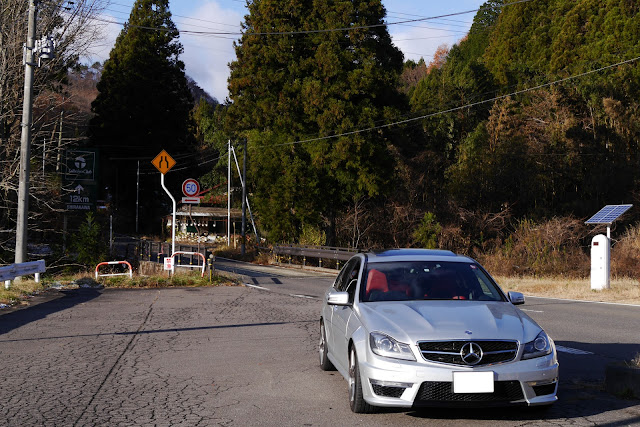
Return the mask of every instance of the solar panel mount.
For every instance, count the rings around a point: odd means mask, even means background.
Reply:
[[[604,207],[584,223],[587,224],[611,224],[633,206],[632,204],[625,204],[623,205],[608,205]]]

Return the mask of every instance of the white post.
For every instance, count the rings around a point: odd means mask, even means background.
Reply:
[[[228,144],[228,206],[227,239],[227,244],[230,248],[231,244],[231,209],[230,205],[231,201],[231,143],[229,139]]]
[[[161,185],[162,187],[169,196],[171,198],[173,206],[172,229],[172,256],[175,251],[175,239],[176,217],[176,201],[166,187],[164,181],[164,174],[161,174]]]
[[[11,280],[5,280],[4,285],[5,285],[5,289],[8,290],[10,289],[11,284]]]

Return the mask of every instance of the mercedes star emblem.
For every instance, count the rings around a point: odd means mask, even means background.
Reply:
[[[462,359],[466,364],[471,365],[475,365],[481,361],[483,354],[481,347],[477,344],[473,342],[468,343],[464,344],[460,351],[460,355]]]

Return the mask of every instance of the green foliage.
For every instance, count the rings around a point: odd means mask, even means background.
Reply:
[[[179,149],[190,141],[189,118],[192,102],[184,71],[184,63],[178,59],[183,50],[178,40],[178,31],[171,19],[167,0],[136,0],[129,18],[118,38],[104,66],[101,79],[97,86],[99,94],[91,106],[96,115],[92,122],[93,138],[97,145],[114,151],[126,148],[128,153],[142,154],[155,156],[160,148]],[[161,28],[167,31],[148,31],[145,27]]]
[[[99,225],[94,217],[93,213],[87,213],[85,222],[81,223],[78,231],[74,236],[72,243],[72,248],[78,254],[77,258],[79,263],[89,267],[94,267],[100,262],[105,261],[106,251],[106,246],[102,240],[101,229]]]
[[[232,63],[229,84],[231,104],[225,119],[226,128],[241,132],[248,137],[252,162],[261,166],[252,170],[251,182],[255,184],[254,193],[260,205],[260,221],[275,241],[295,241],[300,234],[302,224],[331,226],[332,220],[353,195],[375,195],[383,192],[393,170],[387,150],[387,142],[384,132],[372,132],[353,134],[332,139],[315,139],[373,127],[378,123],[396,114],[401,98],[395,87],[402,65],[402,55],[393,45],[385,27],[359,28],[383,23],[385,11],[380,1],[365,0],[317,2],[292,1],[260,0],[249,3],[249,13],[245,19],[243,36],[236,46],[237,60]],[[291,34],[256,35],[261,32],[282,32],[354,27],[354,30]],[[310,139],[315,140],[298,144],[290,143]]]
[[[434,249],[438,247],[438,238],[442,230],[440,223],[436,221],[436,216],[430,212],[426,212],[419,225],[412,235],[414,239],[421,247],[429,249]]]
[[[300,244],[307,245],[312,245],[317,246],[324,245],[326,241],[326,233],[319,229],[315,227],[304,224],[302,227],[302,232],[299,241]]]
[[[111,199],[119,216],[117,220],[123,231],[134,231],[133,220],[139,194],[140,209],[148,213],[147,220],[140,223],[145,232],[155,232],[160,216],[168,210],[167,200],[157,182],[157,176],[144,173],[140,175],[139,193],[132,183],[138,182],[136,157],[144,167],[164,148],[175,160],[182,154],[192,154],[195,150],[191,112],[193,102],[184,71],[184,64],[179,58],[183,50],[181,44],[177,40],[179,33],[171,18],[167,0],[136,0],[128,21],[119,35],[109,57],[105,62],[101,78],[97,85],[98,95],[91,105],[95,115],[90,123],[91,142],[101,150],[101,189],[108,187],[108,193],[97,195],[104,200]],[[174,195],[179,189],[179,183],[187,177],[173,171],[167,184]],[[191,166],[182,161],[181,167]],[[161,30],[149,31],[149,27]]]

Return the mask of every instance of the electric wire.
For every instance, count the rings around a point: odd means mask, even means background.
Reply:
[[[581,73],[531,87],[479,101],[415,117],[371,127],[322,137],[318,137],[286,143],[269,145],[260,145],[249,148],[254,148],[288,146],[306,143],[332,139],[383,129],[433,117],[474,107],[480,105],[493,102],[528,92],[533,91],[583,77],[589,75],[597,73],[602,71],[638,61],[640,57],[636,57],[631,59],[626,60]]]
[[[440,19],[474,13],[486,9],[496,9],[523,3],[531,2],[536,0],[518,0],[513,2],[501,5],[485,6],[469,10],[433,16],[410,19],[392,22],[384,22],[379,24],[363,25],[348,27],[335,28],[311,30],[285,31],[249,32],[250,33],[237,32],[215,31],[203,31],[183,30],[182,32],[189,34],[214,35],[242,35],[246,34],[254,36],[293,35],[314,34],[336,32],[343,32],[356,30],[386,27]],[[97,21],[143,29],[154,31],[170,31],[170,29],[137,25],[104,19],[96,18]]]

